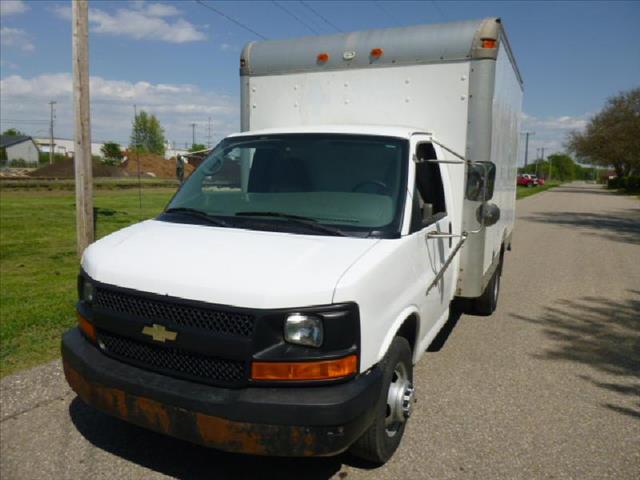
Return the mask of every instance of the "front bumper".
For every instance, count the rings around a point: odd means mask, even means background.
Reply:
[[[107,357],[84,338],[78,329],[74,328],[64,335],[62,341],[63,367],[68,383],[83,401],[107,413],[143,427],[192,442],[226,451],[275,456],[324,456],[336,454],[346,450],[373,421],[374,407],[379,396],[382,382],[381,373],[377,367],[345,383],[327,386],[254,387],[241,389],[220,388],[170,377],[138,368]]]

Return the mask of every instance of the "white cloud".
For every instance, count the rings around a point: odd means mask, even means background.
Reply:
[[[22,0],[0,0],[0,15],[5,16],[22,13],[26,12],[29,8],[27,4]]]
[[[175,7],[172,5],[157,3],[153,4],[144,4],[140,10],[146,13],[151,16],[162,17],[175,16],[180,15],[181,12]]]
[[[31,52],[35,50],[35,47],[31,41],[29,35],[23,29],[4,27],[0,27],[0,42],[3,47],[14,47],[26,52]]]
[[[542,118],[530,116],[523,114],[523,123],[529,128],[536,128],[562,130],[562,131],[580,129],[584,128],[587,122],[588,116],[587,114],[578,117],[572,116],[548,117]]]
[[[578,116],[537,117],[523,113],[522,118],[522,124],[521,128],[522,132],[532,132],[536,134],[529,136],[529,152],[528,156],[529,162],[539,157],[542,153],[543,147],[545,159],[550,154],[567,151],[565,145],[568,133],[575,130],[582,130],[586,125],[591,115],[588,113]],[[519,165],[524,163],[524,151],[525,147],[524,134],[521,137],[521,152]]]
[[[141,110],[156,114],[165,129],[166,137],[181,144],[191,140],[190,122],[198,123],[197,140],[202,143],[206,142],[206,125],[208,116],[212,117],[215,139],[239,129],[238,99],[209,91],[205,91],[194,85],[186,84],[166,84],[143,81],[133,82],[109,79],[95,76],[90,78],[92,134],[96,140],[114,140],[127,143],[129,137],[134,103]],[[55,73],[26,78],[19,75],[11,75],[0,80],[0,96],[1,114],[2,118],[37,120],[46,120],[48,116],[48,100],[57,100],[56,108],[57,116],[56,135],[72,139],[73,129],[72,79],[70,73]],[[31,135],[44,135],[36,130],[43,126],[33,124]]]
[[[129,8],[117,9],[114,14],[101,9],[90,9],[89,14],[90,31],[100,34],[123,36],[140,40],[158,40],[173,43],[182,43],[205,40],[207,36],[193,24],[183,18],[169,18],[181,16],[181,12],[174,6],[161,3],[154,3],[136,2]],[[55,14],[62,18],[70,20],[71,16],[70,6],[57,6],[52,9]]]

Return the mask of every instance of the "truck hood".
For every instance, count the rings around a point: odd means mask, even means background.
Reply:
[[[82,267],[89,276],[99,282],[142,291],[220,304],[251,308],[281,308],[328,304],[332,302],[335,287],[342,274],[379,240],[315,235],[303,235],[173,223],[149,220],[116,232],[90,245],[83,254]]]

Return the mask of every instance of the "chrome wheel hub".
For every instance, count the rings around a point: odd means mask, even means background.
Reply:
[[[388,436],[394,436],[405,422],[411,416],[413,404],[415,401],[415,389],[410,380],[405,366],[399,363],[394,370],[393,377],[388,389],[385,423],[385,429]]]

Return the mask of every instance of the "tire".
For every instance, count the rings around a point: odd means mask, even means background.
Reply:
[[[379,366],[383,371],[383,387],[375,407],[376,411],[374,421],[358,440],[350,447],[350,452],[355,456],[381,466],[389,460],[398,447],[404,433],[406,422],[410,415],[414,400],[412,353],[408,341],[402,337],[395,337]]]
[[[477,298],[473,301],[472,313],[478,315],[485,316],[489,316],[496,310],[500,289],[500,283],[502,267],[502,262],[500,262],[481,296]]]

